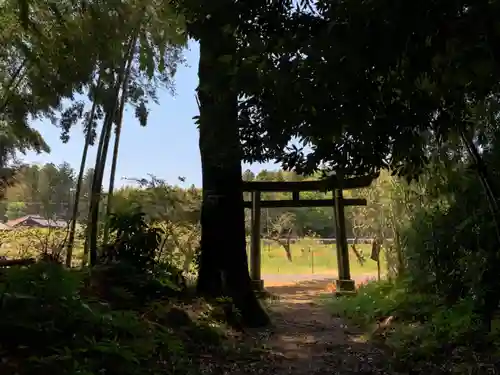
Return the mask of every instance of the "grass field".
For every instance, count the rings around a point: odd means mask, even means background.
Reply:
[[[291,244],[292,262],[288,260],[284,248],[276,242],[262,239],[261,246],[262,254],[261,271],[262,275],[303,275],[326,274],[333,275],[337,273],[337,255],[336,244],[324,244],[315,239],[306,238]],[[65,231],[49,231],[42,229],[26,229],[28,230],[5,232],[0,239],[0,255],[14,258],[40,255],[43,250],[59,247],[65,237]],[[377,275],[377,263],[370,259],[371,249],[371,244],[358,244],[357,248],[364,256],[365,261],[362,266],[350,247],[350,267],[352,276],[371,274]],[[75,265],[80,263],[84,243],[77,241],[73,252]],[[383,249],[381,255],[381,272],[385,273],[385,262]],[[247,253],[249,253],[250,241],[247,241]]]
[[[261,243],[262,257],[261,255],[262,274],[337,274],[337,252],[335,244],[322,244],[317,241],[310,239],[305,239],[291,245],[292,263],[287,258],[284,248],[275,242],[263,241]],[[371,252],[371,244],[359,244],[355,247],[364,255],[365,263],[361,265],[351,248],[349,253],[351,274],[355,275],[371,273],[376,275],[377,269],[377,263],[370,258]],[[384,253],[382,249],[381,258],[381,263],[382,273],[384,273],[385,267]]]

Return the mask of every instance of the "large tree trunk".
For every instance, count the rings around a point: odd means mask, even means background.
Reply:
[[[253,291],[248,269],[248,262],[246,252],[242,181],[241,154],[238,129],[237,92],[231,76],[233,63],[229,58],[235,55],[235,42],[232,34],[222,31],[226,20],[217,19],[217,13],[208,21],[204,22],[200,45],[199,80],[198,94],[200,109],[199,129],[201,134],[199,143],[202,163],[203,183],[203,198],[201,220],[202,226],[200,268],[197,288],[200,293],[213,297],[225,295],[229,296],[240,313],[244,324],[250,326],[259,326],[267,324],[269,320]]]

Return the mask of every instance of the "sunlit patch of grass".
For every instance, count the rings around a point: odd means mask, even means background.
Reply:
[[[291,244],[292,262],[287,259],[284,248],[276,243],[269,244],[263,241],[261,244],[262,258],[261,256],[262,273],[267,274],[303,274],[326,273],[336,273],[338,268],[335,244],[323,244],[308,238],[306,238]],[[351,249],[349,254],[351,271],[352,275],[357,275],[377,272],[377,266],[376,262],[370,259],[371,248],[371,244],[358,244],[357,249],[364,254],[365,261],[362,266]],[[384,272],[385,262],[383,252],[381,255],[382,272]],[[247,251],[249,254],[249,247]]]

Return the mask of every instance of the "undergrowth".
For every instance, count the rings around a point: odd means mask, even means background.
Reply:
[[[172,302],[158,300],[133,310],[113,309],[109,302],[98,298],[85,290],[89,275],[83,272],[69,271],[54,263],[39,263],[24,269],[11,269],[3,273],[0,288],[1,307],[0,316],[1,348],[0,374],[86,374],[146,375],[155,374],[183,374],[198,373],[197,358],[206,350],[218,350],[224,335],[214,321],[206,314],[194,320],[183,309]]]
[[[365,329],[369,340],[382,345],[392,353],[393,365],[396,370],[437,373],[491,373],[500,363],[500,326],[495,323],[491,332],[484,332],[475,311],[472,299],[462,299],[451,306],[444,306],[436,296],[412,292],[408,284],[405,280],[396,282],[387,281],[367,283],[359,288],[357,295],[336,298],[327,302],[332,313],[346,318]]]
[[[225,358],[233,348],[227,344],[224,317],[226,301],[219,301],[209,304],[190,295],[181,271],[167,262],[158,260],[157,253],[160,237],[156,229],[146,224],[142,213],[112,217],[110,233],[113,240],[100,251],[100,262],[91,268],[78,270],[65,268],[58,259],[47,258],[27,267],[13,267],[0,271],[0,374],[43,375],[149,375],[200,374],[204,364],[204,358]]]

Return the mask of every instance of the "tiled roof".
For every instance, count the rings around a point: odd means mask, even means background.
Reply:
[[[6,224],[11,227],[12,227],[30,218],[30,216],[22,216],[24,217],[15,218],[17,219],[8,220]]]
[[[31,219],[41,226],[48,227],[58,227],[63,228],[67,226],[67,222],[66,222],[62,220],[56,220],[46,219],[38,217],[31,217]]]
[[[16,219],[10,220],[5,224],[10,227],[14,227],[21,224],[25,221],[30,220],[34,222],[43,227],[52,227],[63,228],[67,226],[67,222],[60,220],[55,220],[42,218],[41,216],[35,215],[28,215]]]

